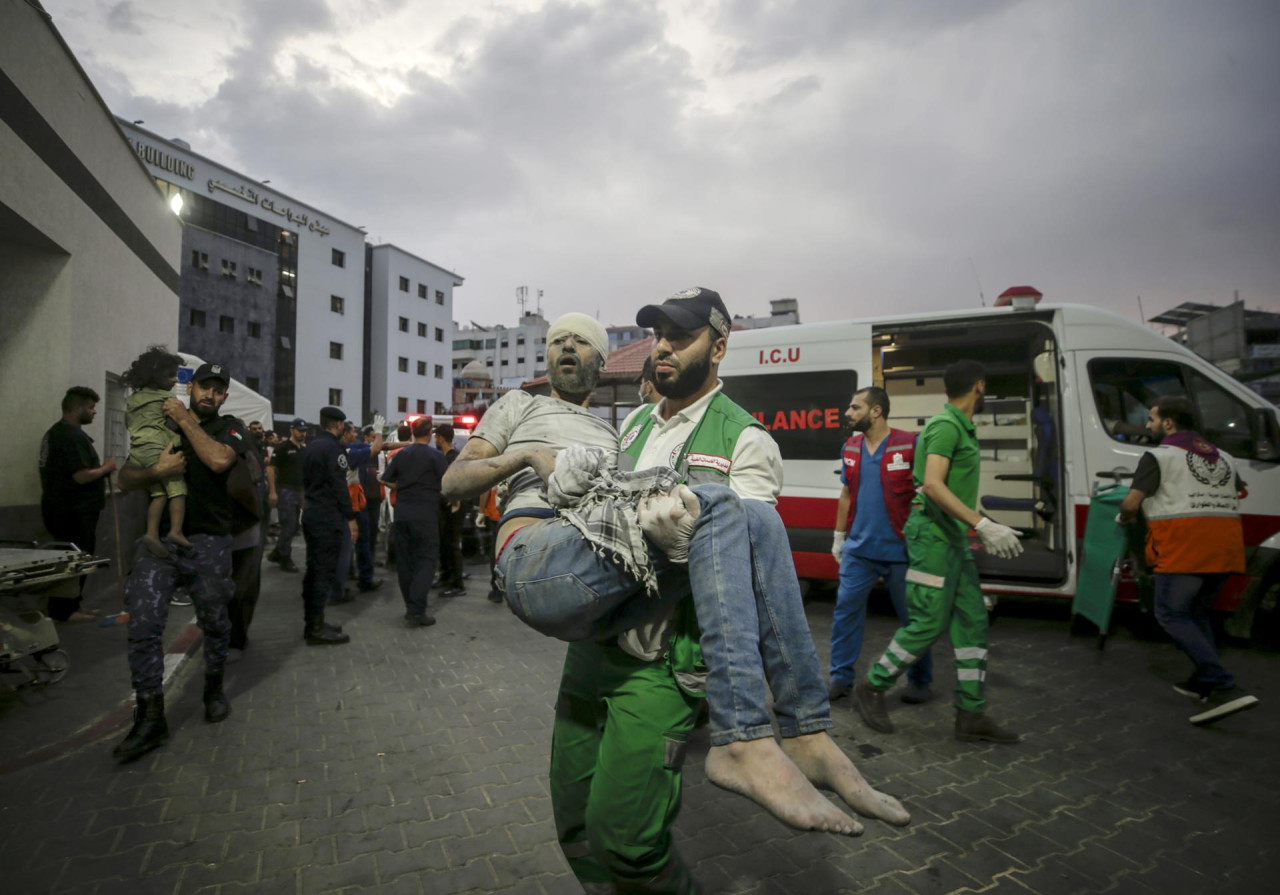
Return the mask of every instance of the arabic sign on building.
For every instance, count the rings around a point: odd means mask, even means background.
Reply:
[[[265,210],[284,217],[291,223],[323,236],[327,236],[332,232],[317,220],[310,219],[306,213],[296,213],[290,207],[277,207],[270,197],[260,195],[252,189],[244,185],[233,187],[214,179],[209,179],[207,185],[208,192],[222,191],[255,205]]]
[[[132,141],[136,153],[143,162],[190,180],[194,178],[194,165],[175,157],[172,155],[154,147],[140,142]]]

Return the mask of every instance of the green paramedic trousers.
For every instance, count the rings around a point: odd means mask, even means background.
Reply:
[[[909,623],[897,631],[885,652],[870,670],[868,677],[871,687],[882,692],[889,689],[898,677],[948,631],[955,651],[957,681],[955,695],[955,707],[970,712],[982,712],[985,706],[984,681],[987,662],[988,618],[975,565],[965,538],[943,530],[918,509],[913,510],[903,530],[909,557],[909,570],[906,576]]]
[[[627,654],[612,641],[569,643],[556,708],[550,771],[550,790],[560,846],[574,873],[583,884],[612,882],[619,893],[695,893],[693,879],[674,848],[670,831],[680,808],[682,764],[686,745],[703,701],[680,690],[666,661],[644,662]]]

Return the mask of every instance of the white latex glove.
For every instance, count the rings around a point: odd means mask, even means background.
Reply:
[[[983,517],[975,527],[988,552],[1002,559],[1010,559],[1020,555],[1024,550],[1014,529],[996,522],[988,517]]]
[[[847,532],[838,531],[833,531],[833,540],[831,553],[837,564],[841,564],[844,541],[847,539]]]
[[[386,420],[384,415],[380,413],[375,413],[372,418],[371,423],[376,433],[381,434],[385,434]]]
[[[686,485],[679,485],[669,493],[650,496],[642,499],[637,506],[637,519],[641,529],[651,542],[665,553],[671,561],[681,563],[688,561],[689,543],[697,519],[700,514],[700,505],[696,495]]]

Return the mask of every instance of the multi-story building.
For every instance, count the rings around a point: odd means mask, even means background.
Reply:
[[[321,406],[335,405],[357,420],[365,416],[365,234],[362,230],[197,153],[181,140],[167,139],[120,118],[116,120],[167,198],[180,197],[184,227],[177,348],[229,366],[236,377],[271,400],[278,426],[299,415],[313,420]]]
[[[766,316],[756,316],[752,315],[744,316],[734,315],[732,321],[732,328],[737,329],[752,329],[799,324],[798,298],[781,298],[770,301],[770,314]]]
[[[369,388],[365,406],[381,411],[389,418],[401,418],[408,414],[449,414],[453,400],[453,289],[464,284],[461,276],[390,244],[368,246],[369,288],[366,358]]]
[[[1172,338],[1239,379],[1256,392],[1274,403],[1280,402],[1280,313],[1249,309],[1238,298],[1231,305],[1221,306],[1206,303],[1186,302],[1152,318],[1147,322],[1176,327]]]
[[[473,322],[471,327],[463,328],[454,323],[452,365],[454,378],[459,376],[463,368],[473,361],[480,361],[490,370],[494,385],[501,388],[519,387],[523,383],[545,375],[546,337],[550,324],[539,313],[528,313],[523,315],[515,327],[496,326],[488,327]]]
[[[649,337],[651,332],[647,329],[633,324],[629,325],[608,326],[606,330],[609,341],[609,350],[612,352]]]

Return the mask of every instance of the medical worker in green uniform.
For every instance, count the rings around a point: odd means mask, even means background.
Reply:
[[[948,402],[927,424],[918,441],[913,474],[918,491],[903,531],[908,550],[907,595],[910,622],[896,632],[886,651],[854,689],[855,705],[864,722],[874,730],[891,734],[895,729],[888,715],[884,695],[898,677],[930,649],[943,634],[948,632],[954,648],[957,678],[955,736],[964,742],[1018,743],[1019,736],[1000,727],[985,715],[984,681],[987,664],[988,617],[975,564],[969,549],[968,530],[973,527],[988,552],[1000,558],[1011,558],[1023,552],[1015,531],[977,512],[980,454],[973,417],[982,411],[986,387],[984,367],[976,361],[962,360],[948,367],[943,376]]]

